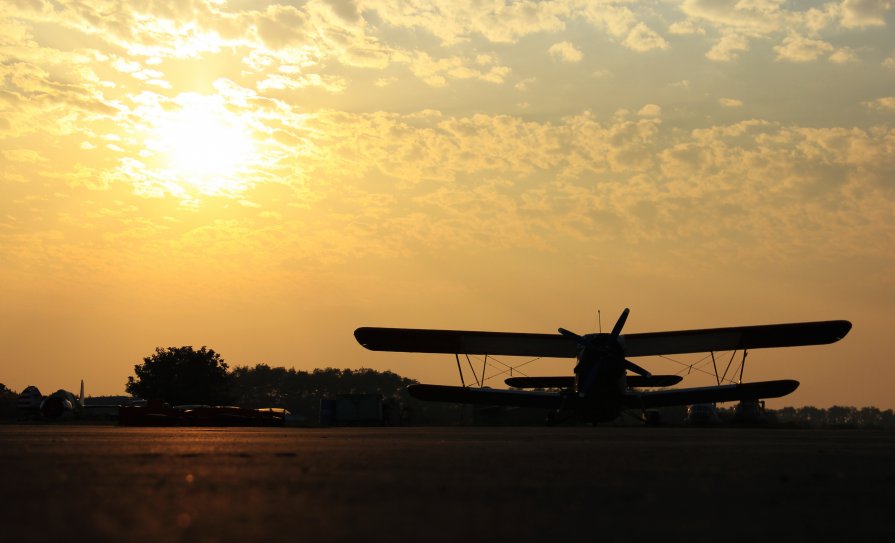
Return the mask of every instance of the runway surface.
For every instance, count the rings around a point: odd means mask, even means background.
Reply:
[[[589,541],[755,541],[895,540],[895,433],[879,431],[833,430],[634,428],[399,428],[271,429],[123,428],[112,426],[0,426],[0,476],[4,490],[0,519],[4,540],[155,542],[338,541],[554,541],[565,538]]]

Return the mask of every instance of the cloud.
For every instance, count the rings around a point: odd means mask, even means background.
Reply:
[[[604,75],[611,65],[614,79],[627,77],[623,62],[637,52],[714,42],[705,57],[722,63],[741,57],[755,44],[759,55],[776,43],[778,60],[847,62],[863,51],[845,34],[834,39],[822,33],[838,15],[826,7],[795,9],[796,4],[769,1],[689,2],[644,7],[636,3],[488,2],[479,22],[474,4],[390,1],[357,3],[280,5],[240,11],[225,3],[202,3],[195,8],[157,2],[145,3],[145,15],[104,12],[82,4],[58,2],[7,27],[22,45],[0,65],[4,179],[33,180],[21,185],[85,190],[143,204],[148,197],[203,207],[209,199],[173,178],[147,139],[154,120],[179,107],[182,90],[172,74],[221,61],[226,77],[210,83],[224,110],[243,121],[261,151],[259,160],[240,171],[249,193],[239,199],[259,205],[257,217],[303,217],[307,239],[289,241],[303,254],[327,253],[324,243],[339,239],[334,258],[345,258],[354,250],[393,254],[436,240],[447,245],[509,243],[535,247],[557,239],[606,240],[618,235],[637,244],[660,240],[707,248],[734,229],[756,246],[786,247],[788,235],[854,241],[877,231],[891,236],[892,133],[888,126],[807,128],[774,119],[714,126],[705,111],[754,103],[746,88],[706,88],[703,75],[692,70],[658,82],[654,98],[631,98],[599,105],[605,111],[626,107],[616,115],[583,112],[563,103],[564,117],[543,114],[540,74],[510,53],[548,47],[557,61],[582,63],[581,74]],[[439,102],[445,91],[420,92],[420,81],[437,88],[458,80],[478,84],[470,93],[511,82],[482,102]],[[583,29],[612,49],[612,64],[586,56],[571,41]],[[85,47],[69,51],[53,49],[53,39],[32,35],[39,24],[42,29],[63,28]],[[680,87],[711,100],[698,107],[670,105],[663,93],[681,95]],[[878,119],[893,112],[893,97],[886,96],[863,103]],[[403,101],[402,91],[424,94],[430,109],[407,114],[418,102]],[[666,33],[693,36],[668,42],[654,29],[673,19]],[[738,219],[717,218],[702,208],[726,209]],[[689,130],[677,119],[692,113],[699,130]],[[252,232],[252,221],[239,219],[238,232]],[[527,115],[509,115],[523,99]],[[863,10],[860,21],[871,21],[878,10]],[[849,4],[851,21],[858,21],[858,4]],[[482,214],[471,222],[463,220],[471,209]],[[873,251],[860,242],[848,250]],[[573,21],[576,33],[560,33]],[[490,44],[523,42],[519,48]],[[166,80],[172,89],[157,89]]]
[[[779,29],[781,25],[791,18],[789,13],[781,11],[781,3],[774,1],[707,0],[685,0],[681,6],[681,10],[691,20],[699,20],[720,30],[727,34],[733,33],[757,37],[771,33]]]
[[[697,26],[693,20],[685,20],[683,21],[678,21],[669,25],[668,31],[672,34],[679,35],[691,35],[698,34],[703,35],[706,33],[704,28]]]
[[[259,91],[283,90],[294,90],[311,87],[321,88],[330,93],[336,94],[344,92],[347,87],[347,83],[344,78],[323,74],[312,73],[310,74],[270,74],[256,84]]]
[[[537,78],[531,77],[530,78],[526,78],[519,81],[514,85],[515,89],[521,92],[525,92],[529,90],[533,84],[537,82]]]
[[[668,43],[661,36],[641,22],[632,29],[623,42],[626,47],[635,51],[643,52],[655,49],[664,49],[668,48]]]
[[[638,16],[626,6],[622,6],[598,2],[586,2],[582,11],[581,16],[596,27],[604,29],[611,36],[619,39],[628,35],[632,27],[636,25],[638,21]]]
[[[364,3],[364,9],[372,10],[386,24],[394,27],[421,29],[438,38],[445,45],[454,45],[469,41],[476,34],[491,42],[498,43],[514,43],[521,37],[540,32],[558,32],[565,28],[566,20],[570,13],[570,7],[564,2],[535,2],[528,0],[510,3],[502,2],[477,3],[457,2],[433,2],[422,0],[376,0]]]
[[[722,106],[728,108],[738,108],[743,106],[742,100],[731,98],[719,98],[718,102]]]
[[[397,56],[394,61],[409,64],[411,72],[426,83],[434,87],[444,87],[450,79],[474,79],[490,83],[498,84],[503,83],[510,72],[509,67],[491,64],[497,61],[493,57],[479,55],[474,58],[454,56],[439,58],[434,58],[425,52],[419,51],[414,54],[406,56]]]
[[[383,148],[361,146],[362,155],[352,154],[355,163],[376,162],[376,170],[406,181],[407,185],[396,184],[398,202],[403,199],[401,186],[413,186],[416,193],[429,184],[427,179],[440,180],[429,195],[418,200],[440,211],[425,214],[430,225],[421,232],[446,229],[453,233],[438,242],[486,243],[489,234],[470,230],[458,231],[452,220],[440,223],[443,212],[456,217],[474,201],[484,209],[493,204],[500,209],[526,209],[537,216],[565,218],[540,236],[571,236],[577,239],[600,239],[600,219],[627,224],[625,239],[634,243],[652,240],[710,239],[728,227],[743,232],[742,220],[752,242],[780,247],[788,244],[787,237],[804,240],[806,223],[811,225],[810,238],[858,239],[860,231],[875,227],[868,221],[854,226],[838,206],[846,192],[863,186],[867,194],[881,191],[891,167],[885,158],[891,129],[876,133],[856,129],[780,127],[768,122],[751,121],[696,130],[686,134],[664,129],[652,116],[660,112],[650,105],[641,108],[640,119],[632,120],[623,115],[604,124],[588,114],[567,117],[559,124],[526,122],[514,117],[483,115],[458,118],[435,117],[412,129],[408,119],[393,115],[379,118],[375,126],[364,116],[354,118],[343,134],[318,142],[319,148],[340,154],[339,147],[357,148],[357,138],[348,134],[368,134],[363,141],[382,142]],[[730,209],[730,217],[712,225],[705,207]],[[508,179],[508,185],[488,184],[488,191],[469,193],[482,179]],[[880,203],[861,202],[873,208],[872,215],[893,214]],[[532,239],[533,232],[521,229],[520,239]],[[791,224],[792,230],[783,235],[780,224]],[[764,215],[746,213],[750,208],[762,209]],[[515,211],[502,220],[520,219]]]
[[[844,0],[838,3],[827,3],[818,5],[783,2],[776,0],[685,0],[681,5],[681,11],[687,18],[672,25],[668,31],[683,34],[691,33],[696,28],[706,28],[710,32],[715,31],[725,37],[706,56],[712,60],[729,61],[736,57],[732,53],[746,50],[741,47],[730,47],[736,43],[730,36],[737,36],[740,44],[744,45],[746,40],[775,38],[785,33],[784,44],[775,48],[778,52],[778,59],[800,62],[812,60],[829,51],[823,44],[829,45],[822,38],[821,33],[836,31],[837,24],[847,28],[856,28],[885,25],[886,14],[891,11],[894,3],[890,0]],[[852,54],[846,47],[832,55],[830,61],[840,63],[851,60]],[[817,47],[822,47],[823,51],[816,52]]]
[[[655,104],[647,104],[640,109],[637,114],[642,117],[657,117],[661,115],[661,107]]]
[[[857,28],[869,26],[885,26],[886,23],[885,18],[888,12],[892,10],[894,3],[890,0],[844,0],[841,5],[842,21],[842,25],[847,28]]]
[[[731,61],[737,58],[740,53],[748,51],[749,47],[748,41],[745,37],[735,34],[729,34],[722,37],[706,54],[706,58],[714,61],[725,62]]]
[[[570,63],[576,63],[582,61],[583,55],[581,51],[574,47],[572,43],[564,41],[552,45],[548,51],[552,58],[560,61]]]
[[[831,54],[828,58],[830,61],[836,64],[843,64],[851,62],[856,62],[858,59],[855,53],[852,49],[847,47],[843,47],[838,49]]]
[[[332,12],[346,22],[357,22],[361,17],[360,9],[357,3],[353,0],[322,0],[322,4],[326,5]]]
[[[267,47],[274,50],[281,49],[293,45],[305,45],[313,35],[313,29],[310,18],[306,12],[292,6],[284,5],[269,5],[264,12],[258,13],[253,22],[258,36]]]
[[[885,97],[882,97],[872,101],[866,102],[862,102],[862,105],[872,110],[880,111],[895,112],[895,96],[889,96]]]
[[[830,52],[834,49],[832,45],[824,41],[806,38],[795,34],[791,34],[784,39],[782,44],[774,47],[774,49],[777,53],[777,59],[794,62],[808,62],[816,60],[819,57]]]

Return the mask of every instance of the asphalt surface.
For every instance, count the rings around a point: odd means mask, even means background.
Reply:
[[[229,542],[262,541],[554,541],[570,538],[587,541],[755,541],[827,541],[846,540],[895,541],[895,432],[831,430],[637,428],[503,428],[167,429],[40,425],[36,426],[0,426],[0,479],[3,483],[0,529],[3,541]]]

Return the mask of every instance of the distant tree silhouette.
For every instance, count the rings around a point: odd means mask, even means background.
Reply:
[[[895,413],[892,409],[882,410],[875,407],[864,407],[860,408],[844,406],[833,406],[827,409],[810,406],[802,407],[785,407],[775,411],[778,423],[788,426],[815,428],[874,428],[891,429],[895,428]]]
[[[133,396],[148,399],[160,399],[173,405],[182,404],[201,404],[220,405],[232,403],[233,399],[230,389],[231,377],[228,371],[228,366],[218,353],[204,346],[197,350],[190,346],[157,348],[154,354],[143,359],[143,363],[134,366],[135,376],[129,378],[124,390]]]
[[[5,384],[0,383],[0,419],[10,419],[14,417],[18,397],[18,393],[15,392],[6,387]]]

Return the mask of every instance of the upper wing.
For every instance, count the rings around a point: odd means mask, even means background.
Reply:
[[[664,332],[624,334],[619,337],[627,357],[792,346],[825,344],[837,341],[846,335],[852,326],[849,321],[824,321],[818,322],[766,325]],[[573,358],[578,354],[575,340],[559,334],[520,333],[363,327],[354,331],[358,342],[368,350],[383,351],[458,354],[465,354]]]
[[[365,327],[356,329],[354,334],[358,342],[368,350],[383,351],[458,354],[465,354],[552,357],[565,357],[574,358],[577,353],[575,341],[558,334],[513,333],[499,332],[436,330],[396,328],[381,328]]]
[[[842,339],[851,328],[851,323],[843,320],[814,322],[750,326],[650,333],[625,334],[620,336],[626,356],[644,356],[779,347],[829,344]]]
[[[418,399],[428,401],[453,402],[466,404],[497,405],[549,409],[561,409],[563,402],[563,398],[559,393],[519,391],[494,389],[421,384],[407,386],[409,394]]]
[[[645,409],[679,405],[760,399],[781,397],[794,391],[800,384],[795,380],[777,380],[752,383],[666,390],[636,393],[625,393],[625,407],[631,409]]]

